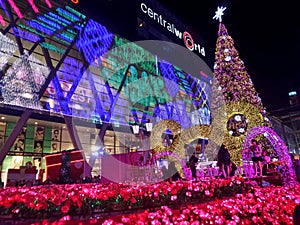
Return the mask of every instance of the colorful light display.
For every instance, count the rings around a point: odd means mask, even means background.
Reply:
[[[88,24],[87,24],[84,32],[78,39],[76,43],[78,48],[84,53],[85,57],[89,64],[90,64],[96,60],[97,60],[106,53],[109,49],[111,45],[113,36],[106,28],[93,20],[89,20]]]
[[[15,4],[14,0],[8,0],[8,2],[13,9],[16,13],[17,15],[20,19],[24,18],[24,17],[18,6]],[[39,13],[39,9],[38,8],[34,2],[33,0],[27,0],[27,2],[28,2],[35,13]],[[52,4],[51,4],[50,0],[45,0],[46,5],[50,8],[52,8]],[[5,27],[5,21],[3,20],[4,22],[4,24],[0,18],[0,21],[3,27],[4,25]],[[1,4],[3,9],[6,10],[6,7],[2,4]],[[2,18],[1,14],[0,17],[1,18]],[[3,0],[1,0],[2,3]]]
[[[109,32],[105,27],[93,20],[87,20],[86,16],[69,6],[58,8],[17,25],[15,32],[20,38],[35,43],[44,39],[39,45],[44,48],[59,54],[64,54],[68,45],[73,42],[76,36],[80,33],[76,42],[76,46],[83,54],[88,64],[84,67],[74,58],[68,57],[63,64],[63,68],[58,70],[56,78],[52,80],[43,98],[47,109],[54,112],[87,118],[97,122],[119,120],[118,122],[128,124],[130,117],[134,118],[134,122],[141,123],[151,118],[166,119],[173,119],[187,126],[191,126],[190,116],[184,105],[188,104],[188,110],[196,109],[199,101],[202,107],[207,104],[206,95],[197,90],[200,82],[178,68],[171,66],[173,77],[165,72],[161,62],[153,55],[139,46]],[[37,14],[40,7],[32,1],[28,0],[28,2]],[[170,80],[172,80],[177,88],[171,91]],[[172,103],[179,92],[181,99]],[[58,41],[58,45],[47,41],[51,39]],[[48,7],[52,7],[50,0],[45,2]],[[198,97],[192,94],[194,90],[198,92]],[[85,25],[84,33],[81,31]]]
[[[270,123],[264,119],[266,112],[255,88],[242,60],[240,58],[238,52],[234,46],[234,42],[231,36],[230,37],[224,24],[220,23],[219,27],[217,43],[216,44],[214,72],[214,80],[218,83],[215,87],[216,92],[222,92],[222,96],[226,105],[226,123],[221,122],[225,119],[221,116],[215,118],[216,122],[215,125],[222,124],[225,135],[223,144],[224,143],[231,154],[231,158],[237,165],[241,164],[241,159],[242,145],[244,138],[247,133],[247,129],[257,126],[266,125],[270,125]],[[220,99],[215,97],[211,107],[218,110],[223,107],[219,105]],[[243,125],[239,124],[237,127],[237,122],[233,119],[236,115],[240,115],[241,117],[245,117]],[[220,18],[224,9],[225,8],[220,8],[217,12],[216,18]]]
[[[17,49],[18,48],[16,43],[12,40],[4,35],[0,32],[0,70],[8,61],[8,60],[14,53]]]
[[[280,162],[281,168],[280,172],[281,172],[283,177],[283,181],[286,186],[292,185],[293,187],[296,183],[296,181],[295,172],[293,168],[293,164],[287,147],[284,142],[277,133],[272,130],[271,128],[264,126],[258,126],[250,129],[250,131],[248,132],[243,145],[243,149],[247,149],[250,147],[252,138],[253,139],[260,134],[263,134],[270,142],[275,149],[278,156],[278,158]],[[249,155],[245,154],[243,160],[250,161],[251,159],[247,156]]]
[[[1,83],[1,89],[4,103],[36,109],[42,109],[42,107],[38,97],[38,91],[45,81],[47,74],[48,76],[49,70],[40,62],[26,53],[23,55],[21,55],[19,59],[15,61],[11,67],[7,71]]]

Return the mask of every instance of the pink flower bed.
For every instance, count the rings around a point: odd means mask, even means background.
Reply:
[[[24,224],[44,225],[77,224],[101,224],[112,225],[131,224],[138,225],[149,224],[153,225],[174,224],[190,225],[211,224],[288,224],[292,224],[292,214],[296,205],[300,203],[300,183],[293,187],[272,186],[263,188],[246,182],[243,178],[236,177],[228,180],[218,179],[209,179],[202,182],[194,182],[182,181],[170,183],[164,182],[147,186],[131,186],[119,184],[111,184],[107,185],[93,184],[55,185],[17,188],[13,187],[2,189],[0,193],[0,212],[2,219],[6,216],[13,218],[27,218]],[[107,213],[119,210],[119,216],[109,217]],[[136,213],[131,213],[134,208]],[[121,211],[125,210],[127,214]],[[92,219],[85,218],[96,217]],[[54,218],[62,218],[58,220]]]
[[[67,216],[58,221],[50,223],[46,221],[39,223],[34,223],[34,225],[59,225],[63,224],[68,225],[82,224],[109,225],[169,225],[173,224],[184,225],[192,225],[213,224],[211,225],[225,224],[232,225],[241,224],[282,225],[293,225],[292,217],[293,211],[296,205],[300,204],[300,186],[298,183],[295,188],[283,187],[263,187],[265,188],[255,187],[251,188],[247,193],[242,194],[238,194],[234,197],[227,199],[218,199],[207,203],[190,205],[176,209],[171,209],[166,206],[162,206],[153,212],[148,210],[138,213],[120,216],[114,218],[81,220],[73,221]]]
[[[24,218],[45,218],[67,214],[72,215],[91,215],[96,213],[137,209],[143,209],[157,207],[163,205],[173,205],[177,206],[191,202],[200,202],[212,200],[224,196],[232,196],[237,193],[243,193],[250,185],[245,183],[245,179],[236,177],[229,180],[218,179],[209,179],[195,183],[187,181],[182,181],[170,183],[164,182],[146,186],[134,186],[112,183],[108,185],[94,184],[51,185],[46,186],[26,187],[9,187],[1,190],[0,195],[0,215],[5,216],[10,215],[15,218],[19,217]]]

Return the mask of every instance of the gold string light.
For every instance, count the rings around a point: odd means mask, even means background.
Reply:
[[[186,158],[185,157],[185,150],[184,145],[189,143],[199,138],[208,138],[211,131],[211,125],[196,125],[189,128],[183,131],[179,123],[175,121],[171,120],[162,120],[153,127],[150,138],[150,145],[151,149],[154,149],[155,153],[159,153],[168,152],[174,153],[182,159]],[[174,136],[172,144],[169,146],[164,146],[162,140],[162,135],[166,130],[170,130]],[[178,162],[175,163],[176,167],[183,178],[184,175],[181,164]]]
[[[237,114],[240,114],[245,116],[248,124],[247,125],[247,129],[244,134],[242,134],[238,136],[232,136],[227,129],[227,128],[226,124],[223,124],[224,129],[225,133],[224,140],[224,144],[230,152],[232,161],[239,165],[241,164],[242,153],[241,155],[244,140],[248,130],[249,130],[253,127],[264,125],[264,119],[258,108],[247,102],[241,101],[235,101],[237,102],[232,102],[227,104],[226,107],[226,111],[227,121],[233,116]]]

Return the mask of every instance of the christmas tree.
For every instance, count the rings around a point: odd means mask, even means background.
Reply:
[[[243,61],[240,59],[238,51],[234,48],[234,42],[231,36],[229,36],[226,28],[224,24],[220,23],[216,48],[215,56],[214,77],[218,82],[223,92],[225,103],[228,103],[238,101],[244,101],[249,103],[257,107],[262,114],[265,115],[266,111],[258,94],[254,87],[252,80],[247,72]]]
[[[223,110],[227,118],[224,129],[224,137],[223,142],[231,153],[231,157],[234,162],[240,164],[242,145],[248,130],[253,127],[258,126],[271,126],[269,119],[266,116],[266,111],[249,75],[246,70],[244,63],[241,59],[238,52],[234,46],[234,42],[223,23],[221,23],[221,17],[225,8],[219,8],[214,18],[220,21],[215,53],[214,78],[215,85],[215,90],[221,91],[223,95],[223,100],[226,106],[226,107],[221,108],[220,103],[220,98],[213,98],[212,109],[217,110]],[[225,124],[217,117],[215,117],[215,124],[220,123]],[[266,141],[262,141],[266,145]]]

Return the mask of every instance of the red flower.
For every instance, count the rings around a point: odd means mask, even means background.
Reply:
[[[61,211],[65,214],[67,214],[69,211],[70,207],[71,206],[67,204],[67,205],[62,206]]]
[[[130,199],[131,203],[136,203],[137,202],[135,198],[132,198]]]

